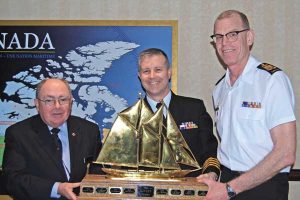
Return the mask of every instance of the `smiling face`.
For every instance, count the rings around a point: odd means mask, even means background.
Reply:
[[[62,80],[56,79],[47,79],[41,87],[39,92],[38,95],[37,99],[35,99],[35,103],[37,110],[39,113],[43,121],[48,125],[54,128],[58,127],[64,123],[68,118],[71,112],[72,102],[72,96],[68,87]],[[55,102],[54,105],[47,105],[45,101],[46,100],[54,100],[55,98]],[[59,101],[56,101],[59,99],[68,99],[66,103],[61,105],[60,105]]]
[[[166,58],[162,55],[158,54],[156,55],[150,55],[144,56],[140,63],[139,77],[143,86],[146,91],[148,96],[154,100],[158,102],[162,100],[168,93],[170,89],[169,88],[169,81],[171,77],[171,68],[168,68],[167,65]]]
[[[216,49],[220,57],[229,69],[233,70],[237,69],[238,70],[242,70],[245,66],[248,60],[250,53],[250,47],[253,43],[254,39],[254,34],[252,30],[240,32],[236,41],[232,42],[228,41],[225,35],[220,43],[216,43]],[[242,30],[246,28],[243,23],[241,17],[236,13],[227,17],[219,19],[215,22],[214,31],[215,34],[220,34],[224,35],[229,32]]]

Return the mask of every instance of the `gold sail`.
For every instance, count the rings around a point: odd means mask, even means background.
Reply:
[[[163,134],[165,128],[163,124],[163,110],[164,106],[161,106],[150,120],[142,125],[142,141],[141,148],[140,165],[150,167],[154,167],[160,169],[180,169],[179,165],[176,162],[172,154],[172,150],[171,150],[165,137]]]
[[[144,101],[143,100],[139,100],[135,105],[126,109],[120,113],[118,115],[123,117],[137,129],[135,130],[139,130],[143,122],[145,122],[149,120],[153,115],[152,111],[146,106]]]
[[[153,115],[142,99],[140,99],[136,104],[131,107],[126,109],[120,113],[118,115],[115,121],[104,142],[103,146],[99,155],[95,163],[115,166],[119,166],[138,167],[139,137],[139,131],[140,127],[143,122],[149,120]]]
[[[183,137],[174,120],[172,116],[168,110],[167,113],[167,127],[166,136],[172,149],[174,154],[175,154],[175,159],[177,163],[183,164],[189,166],[195,167],[196,168],[200,168],[200,167],[193,154]]]
[[[137,134],[137,131],[128,120],[119,115],[113,124],[117,124],[112,127],[105,140],[103,146],[99,155],[95,163],[102,164],[113,165],[133,167],[137,167],[137,153],[136,155],[137,149],[137,142],[136,138]]]
[[[119,113],[112,127],[105,140],[100,153],[95,163],[103,164],[104,166],[103,170],[113,176],[121,176],[138,177],[142,176],[149,177],[181,177],[192,171],[199,170],[200,167],[184,139],[173,118],[164,103],[153,115],[152,111],[145,105],[145,101],[141,98],[135,105]],[[163,110],[167,110],[167,118],[164,125],[164,119]],[[181,165],[189,166],[189,169],[181,169]],[[108,168],[107,169],[107,165],[112,167]]]

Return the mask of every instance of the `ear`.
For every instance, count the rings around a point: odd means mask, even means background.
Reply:
[[[39,113],[39,103],[38,99],[34,99],[34,103],[37,110]]]
[[[73,96],[71,95],[70,107],[72,108],[73,102]]]
[[[168,73],[169,81],[171,78],[172,74],[172,70],[171,65],[168,69]]]
[[[247,33],[247,44],[250,46],[252,46],[254,42],[255,34],[253,30],[251,28]]]

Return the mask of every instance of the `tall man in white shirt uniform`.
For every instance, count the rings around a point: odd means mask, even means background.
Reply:
[[[289,187],[288,182],[288,174],[295,161],[296,143],[296,135],[295,100],[293,90],[289,78],[282,70],[272,65],[261,62],[249,53],[254,42],[254,32],[250,27],[247,17],[241,12],[234,10],[229,10],[220,14],[215,21],[212,38],[219,57],[226,68],[226,73],[217,83],[213,92],[213,99],[217,132],[220,140],[218,148],[218,158],[221,164],[221,182],[217,182],[203,178],[198,180],[205,183],[210,187],[206,199],[261,200],[287,200]]]

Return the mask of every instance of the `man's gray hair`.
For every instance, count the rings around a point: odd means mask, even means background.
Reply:
[[[38,84],[36,90],[36,98],[39,98],[39,95],[42,87],[47,81],[51,79],[51,80],[55,79],[53,80],[58,80],[63,82],[67,87],[69,91],[71,98],[72,96],[72,92],[68,82],[64,79],[62,78],[48,78],[44,79],[40,82]]]
[[[150,55],[150,57],[154,55],[163,55],[161,56],[165,57],[166,63],[165,61],[165,66],[168,68],[170,68],[170,65],[169,60],[167,55],[163,50],[156,48],[148,48],[150,49],[143,50],[139,55],[138,65],[139,65],[138,71],[142,70],[141,69],[141,63],[145,57],[149,57]]]

